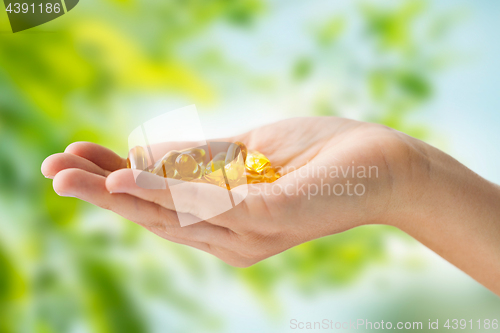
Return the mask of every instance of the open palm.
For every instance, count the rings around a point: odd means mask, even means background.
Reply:
[[[163,238],[209,252],[232,265],[245,267],[306,241],[336,233],[364,224],[381,223],[389,206],[394,205],[393,191],[398,184],[402,169],[406,169],[404,156],[407,145],[404,135],[383,126],[330,117],[320,118],[299,118],[286,120],[258,128],[247,133],[224,140],[244,142],[249,149],[261,151],[277,166],[282,167],[283,177],[271,184],[264,183],[248,185],[248,194],[242,202],[232,209],[193,225],[180,227],[176,212],[192,214],[201,217],[206,216],[203,202],[216,202],[219,195],[226,190],[207,184],[192,184],[198,186],[210,187],[209,191],[190,191],[184,200],[176,201],[175,207],[169,189],[147,189],[137,186],[132,171],[126,168],[126,160],[106,148],[92,143],[80,142],[71,144],[64,153],[50,156],[43,162],[42,171],[45,176],[54,179],[54,190],[62,196],[74,196],[116,213],[145,227]],[[364,191],[354,192],[355,185]],[[358,174],[358,170],[366,170],[364,175]],[[377,170],[370,176],[367,170]],[[236,197],[240,190],[234,190]]]

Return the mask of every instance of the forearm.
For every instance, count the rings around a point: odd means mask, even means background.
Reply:
[[[421,165],[425,167],[419,188],[405,198],[410,201],[404,207],[396,225],[491,290],[500,296],[500,187],[482,178],[449,156],[432,147],[426,146],[425,161],[420,161]]]

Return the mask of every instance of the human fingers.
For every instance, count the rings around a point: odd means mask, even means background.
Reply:
[[[65,153],[68,153],[79,156],[88,160],[92,162],[101,168],[105,170],[112,171],[122,168],[126,168],[127,164],[126,159],[121,157],[111,150],[100,145],[94,143],[88,142],[74,142],[65,149]]]
[[[153,202],[168,209],[183,213],[191,214],[201,219],[213,224],[228,228],[234,231],[238,230],[245,216],[243,198],[244,200],[244,193],[230,191],[211,184],[184,182],[174,180],[170,180],[170,187],[166,183],[166,179],[143,171],[135,180],[133,170],[119,170],[110,174],[106,180],[106,186],[109,191],[115,193],[124,193],[132,195],[147,201]],[[177,181],[179,184],[172,184]]]
[[[89,160],[79,156],[67,153],[59,153],[50,156],[46,158],[42,164],[41,169],[43,175],[47,178],[53,178],[59,172],[66,169],[74,169],[72,168],[80,169],[99,175],[103,176],[107,176],[109,173],[109,171],[103,169],[95,164]]]
[[[134,196],[126,194],[110,194],[105,185],[106,178],[80,169],[67,169],[60,172],[55,176],[53,185],[56,192],[63,196],[73,196],[91,203],[100,207],[114,212],[145,227],[159,229],[172,236],[192,241],[204,242],[225,241],[229,239],[230,235],[226,230],[222,230],[207,223],[201,222],[195,225],[181,228],[176,213],[152,202],[143,200]]]
[[[235,206],[230,205],[228,195],[229,191],[210,184],[191,183],[185,182],[160,189],[157,183],[164,184],[165,179],[146,172],[141,173],[143,180],[136,182],[132,170],[119,170],[109,175],[105,182],[108,190],[126,193],[171,209],[176,209],[177,213],[190,213],[198,217],[205,216],[205,221],[184,227],[181,231],[186,231],[192,228],[193,232],[200,232],[199,226],[203,226],[215,231],[210,233],[211,237],[197,238],[208,245],[196,247],[216,256],[231,265],[239,267],[247,267],[267,257],[276,253],[276,248],[281,249],[297,238],[283,239],[283,235],[287,234],[283,229],[283,225],[277,221],[283,218],[292,219],[291,213],[287,213],[291,209],[284,204],[277,206],[279,201],[273,199],[275,190],[269,188],[277,184],[260,184],[250,185],[250,190],[242,186],[234,188],[231,192]],[[171,237],[166,237],[162,230],[156,230],[155,233],[169,240],[177,241]],[[229,203],[226,206],[220,203],[225,200]],[[138,185],[146,185],[145,188]]]

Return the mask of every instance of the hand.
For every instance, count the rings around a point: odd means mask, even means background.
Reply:
[[[54,179],[54,190],[61,195],[74,196],[115,212],[145,227],[163,238],[206,251],[235,266],[245,267],[304,242],[366,224],[389,224],[402,229],[472,276],[492,290],[500,294],[500,248],[498,244],[500,237],[500,189],[478,176],[444,153],[420,141],[384,126],[331,117],[290,119],[256,129],[245,134],[223,140],[228,142],[241,141],[250,149],[259,150],[283,170],[283,177],[271,184],[253,184],[248,186],[249,194],[240,204],[224,213],[187,227],[180,227],[175,211],[203,217],[209,215],[210,202],[217,202],[218,195],[226,190],[207,184],[190,184],[210,188],[210,195],[205,191],[190,191],[174,205],[169,189],[159,190],[145,189],[136,185],[132,171],[125,168],[126,161],[106,148],[90,143],[75,143],[69,146],[64,153],[51,156],[41,165],[44,175]],[[239,186],[232,191],[238,196]]]
[[[54,177],[54,190],[62,196],[74,196],[115,212],[145,227],[166,239],[198,248],[208,252],[235,266],[248,266],[303,242],[349,229],[366,223],[383,223],[395,184],[392,173],[397,167],[389,167],[388,163],[396,164],[398,157],[405,154],[406,145],[400,133],[382,126],[335,118],[309,118],[288,120],[260,128],[227,141],[243,141],[251,149],[256,149],[267,155],[274,165],[280,166],[285,174],[273,184],[254,184],[249,186],[249,194],[243,202],[227,212],[197,224],[180,228],[174,208],[203,216],[198,199],[190,197],[185,201],[185,207],[174,207],[169,190],[146,190],[136,185],[131,170],[125,169],[126,161],[107,149],[91,143],[75,143],[69,146],[64,153],[51,156],[43,163],[42,171],[46,177]],[[352,177],[352,167],[357,171],[361,166],[373,175],[362,178]],[[329,177],[333,167],[337,167],[338,177]],[[215,197],[217,191],[226,191],[213,186]]]

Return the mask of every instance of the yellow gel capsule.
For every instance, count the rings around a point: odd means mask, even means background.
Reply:
[[[243,161],[243,157],[241,153],[239,153],[234,160],[233,160],[229,163],[226,164],[224,168],[225,170],[226,175],[231,184],[234,184],[235,181],[240,182],[238,181],[244,177],[245,169],[245,165]]]
[[[220,161],[215,161],[217,162],[210,161],[204,170],[204,175],[207,175],[219,170],[224,167],[224,162]]]
[[[268,167],[268,168],[264,170],[263,177],[264,182],[271,183],[275,181],[281,177],[276,168],[272,167]]]
[[[261,183],[265,182],[266,183],[271,183],[275,181],[281,177],[281,176],[276,168],[272,167],[268,167],[264,170],[263,170],[261,174],[258,174],[254,172],[249,172],[247,169],[246,172],[247,182],[250,184]]]
[[[203,179],[208,183],[223,187],[225,188],[225,179],[221,169],[218,170],[209,174],[204,175],[202,179]]]
[[[245,175],[247,179],[248,183],[260,183],[264,181],[264,176],[260,174],[246,170],[245,171]]]
[[[205,174],[211,173],[224,167],[224,162],[226,158],[226,154],[225,152],[221,152],[221,153],[216,154],[212,160],[208,163],[206,168],[205,170]]]
[[[209,183],[226,188],[225,182],[226,183],[223,170],[224,168],[224,163],[226,156],[226,152],[220,152],[213,157],[212,161],[209,162],[205,168],[204,177]]]
[[[205,160],[206,153],[204,149],[198,148],[192,148],[182,151],[182,153],[191,155],[195,160],[198,164],[203,163]]]
[[[129,151],[128,162],[128,166],[132,169],[148,171],[148,162],[146,152],[144,148],[140,146],[136,146]]]
[[[150,171],[154,174],[167,178],[174,178],[176,170],[175,167],[175,162],[177,157],[179,156],[180,152],[176,151],[170,151],[161,158],[155,165],[152,171]]]
[[[247,157],[248,153],[247,147],[243,143],[239,142],[235,142],[235,144],[239,146],[242,154],[243,160],[243,162],[245,162]]]
[[[265,169],[271,165],[270,160],[261,153],[257,151],[250,151],[247,156],[247,158],[245,162],[245,166],[248,171],[254,172],[260,174]]]
[[[225,182],[224,173],[222,172],[223,168],[222,162],[219,161],[217,164],[220,164],[218,165],[216,170],[212,172],[207,168],[205,172],[204,179],[205,179],[210,183],[215,184],[219,186],[221,184],[225,184]]]
[[[247,151],[246,147],[243,143],[239,142],[236,142],[231,144],[228,148],[226,155],[225,162],[226,165],[231,163],[241,154],[243,162],[244,163],[246,159],[247,155]]]
[[[247,183],[249,184],[253,184],[262,183],[263,181],[263,177],[261,175],[253,174],[246,174],[247,179]]]
[[[199,178],[201,175],[201,168],[193,157],[190,154],[182,153],[178,155],[175,161],[175,168],[181,178]]]
[[[221,152],[217,154],[213,157],[212,161],[224,161],[226,157],[226,152]]]

